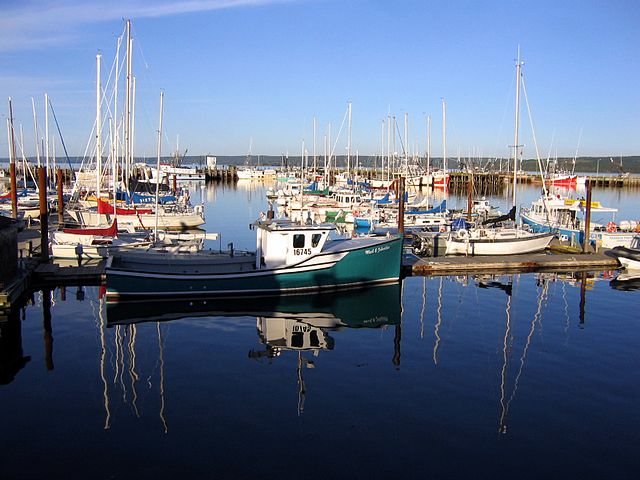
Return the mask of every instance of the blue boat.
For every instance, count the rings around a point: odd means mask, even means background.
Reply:
[[[257,236],[257,249],[255,253],[216,253],[209,251],[187,254],[173,254],[148,252],[119,254],[108,260],[106,269],[107,297],[112,299],[138,297],[220,297],[278,295],[331,290],[397,282],[400,276],[402,241],[401,236],[376,236],[345,239],[328,238],[335,226],[326,224],[316,225],[299,225],[286,221],[267,220],[253,223]]]

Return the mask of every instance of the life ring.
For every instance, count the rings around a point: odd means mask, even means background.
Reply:
[[[445,232],[445,230],[446,230],[444,225],[441,225],[439,229],[440,234],[441,233]]]
[[[609,232],[616,232],[617,230],[617,226],[615,222],[611,221],[607,223],[606,227],[606,231]]]

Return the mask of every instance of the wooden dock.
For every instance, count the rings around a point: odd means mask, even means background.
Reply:
[[[74,286],[81,285],[86,286],[93,285],[98,286],[104,284],[105,280],[105,260],[95,262],[91,262],[80,266],[71,264],[50,263],[44,263],[37,266],[33,273],[33,284],[35,288],[46,286],[52,287],[59,286]]]
[[[540,253],[536,254],[466,257],[462,256],[421,258],[411,254],[404,254],[402,268],[404,276],[442,275],[469,273],[493,273],[502,271],[517,272],[558,271],[576,271],[592,269],[599,269],[606,270],[619,268],[618,261],[601,253],[591,254],[553,254]]]

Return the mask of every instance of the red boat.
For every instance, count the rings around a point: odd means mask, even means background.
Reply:
[[[557,186],[575,186],[577,183],[577,175],[565,174],[559,173],[555,173],[548,176],[548,181],[550,185]]]

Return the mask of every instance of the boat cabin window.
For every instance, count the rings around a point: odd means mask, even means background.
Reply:
[[[293,237],[293,248],[304,248],[305,244],[305,235],[303,234],[294,234]]]
[[[317,233],[312,235],[312,240],[311,242],[312,248],[316,248],[318,245],[322,237],[322,235]]]
[[[292,334],[291,341],[291,346],[295,348],[302,348],[304,345],[304,341],[303,332],[295,332]]]

